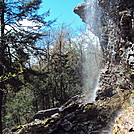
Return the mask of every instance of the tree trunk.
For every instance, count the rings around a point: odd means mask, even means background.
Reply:
[[[2,105],[3,95],[3,91],[0,90],[0,134],[2,134]]]
[[[4,21],[4,12],[5,8],[4,4],[4,0],[1,0],[0,3],[1,10],[0,11],[0,20],[1,18],[0,24],[0,28],[1,26],[0,31],[0,36],[1,34],[0,41],[0,76],[3,76],[4,74],[3,75],[4,71],[4,64],[3,66],[4,60],[4,48],[5,50],[4,43],[4,30],[5,26]],[[2,104],[3,96],[4,84],[1,79],[0,84],[0,134],[2,134]]]

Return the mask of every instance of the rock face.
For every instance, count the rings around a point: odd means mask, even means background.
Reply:
[[[90,31],[91,31],[96,35],[99,37],[100,37],[101,32],[100,30],[104,22],[102,18],[103,18],[103,14],[102,9],[98,4],[96,0],[96,2],[92,1],[87,2],[89,1],[85,2],[84,2],[78,5],[74,8],[74,12],[79,15],[83,22],[88,23],[86,24],[90,24],[91,28]]]
[[[59,109],[57,108],[53,108],[51,109],[43,110],[39,111],[34,115],[33,120],[37,119],[41,119],[39,120],[50,117],[54,114],[59,113]]]
[[[105,100],[99,100],[92,103],[84,104],[83,104],[81,99],[82,99],[83,96],[77,97],[79,96],[71,98],[67,103],[60,108],[60,113],[52,116],[51,117],[40,120],[36,120],[27,124],[20,126],[11,130],[13,134],[86,134],[100,134],[104,132],[110,133],[109,132],[109,130],[102,130],[102,128],[107,126],[108,122],[115,116],[115,112],[119,110],[121,107],[121,106],[125,101],[119,95],[115,95],[114,97],[109,98],[104,101]],[[128,93],[126,92],[124,95],[124,97],[126,97]],[[7,134],[11,133],[11,132],[8,132]],[[73,99],[76,98],[78,99]]]
[[[81,3],[74,8],[74,12],[79,15],[83,22],[86,22],[85,12],[86,2],[82,2],[84,3]]]
[[[120,89],[123,93],[124,90],[132,90],[134,87],[134,80],[133,76],[134,72],[134,1],[116,0],[98,0],[98,4],[102,7],[101,14],[101,24],[98,29],[101,29],[101,36],[100,34],[93,33],[98,36],[99,36],[100,40],[100,42],[103,53],[105,65],[101,72],[100,81],[100,85],[101,89],[97,93],[98,95],[96,99],[103,99],[107,97],[110,97],[117,93],[116,89]],[[89,23],[85,15],[85,12],[87,12],[86,16],[87,14],[91,12],[89,8],[92,8],[89,6],[88,8],[88,2],[86,2],[79,4],[74,10],[74,12],[80,16],[85,23]],[[100,33],[100,31],[97,30],[97,33]]]
[[[103,0],[99,0],[100,5],[105,8],[104,9],[104,15],[105,21],[107,17],[106,26],[106,32],[101,35],[103,35],[101,39],[101,44],[103,51],[105,62],[105,68],[102,72],[101,77],[101,84],[102,90],[98,92],[98,98],[104,98],[104,96],[108,96],[107,92],[110,92],[112,96],[113,95],[118,92],[117,89],[119,89],[122,93],[126,90],[130,90],[130,91],[134,89],[133,81],[134,67],[134,30],[133,26],[134,14],[134,2],[131,2],[131,4],[128,3],[128,1],[119,0],[109,1]],[[104,44],[103,39],[104,35],[107,36],[107,42],[108,43]],[[108,5],[110,6],[105,6]]]
[[[134,105],[128,108],[120,114],[116,120],[115,121],[113,132],[113,134],[133,134],[134,132]]]

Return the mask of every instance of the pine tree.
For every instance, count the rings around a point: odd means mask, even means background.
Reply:
[[[29,61],[31,54],[37,55],[40,52],[38,46],[37,48],[35,44],[40,40],[42,36],[46,36],[46,29],[52,22],[53,21],[46,22],[45,19],[49,14],[49,11],[44,14],[39,15],[37,11],[40,7],[40,4],[43,2],[40,0],[18,0],[20,1],[14,0],[7,0],[9,1],[0,0],[0,28],[1,26],[0,33],[0,133],[2,133],[2,115],[1,117],[2,104],[3,96],[4,92],[7,92],[9,87],[14,87],[12,88],[15,92],[22,88],[19,87],[24,84],[21,80],[20,78],[20,74],[22,74],[23,70],[25,75],[29,69],[30,70],[27,66],[28,63],[29,65]],[[34,23],[34,26],[28,26],[24,27],[21,23],[22,20],[27,20]]]

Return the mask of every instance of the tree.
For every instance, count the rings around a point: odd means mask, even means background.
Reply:
[[[35,87],[33,91],[35,91],[35,95],[37,96],[38,94],[37,101],[40,104],[44,104],[39,108],[43,109],[52,107],[56,106],[57,103],[62,104],[70,97],[74,95],[78,92],[80,91],[81,87],[81,77],[80,60],[80,56],[78,50],[73,46],[72,39],[72,32],[69,27],[69,26],[62,25],[61,27],[55,28],[50,31],[51,35],[50,33],[49,41],[43,43],[46,45],[43,45],[47,52],[43,59],[39,59],[38,63],[40,63],[33,67],[45,74],[45,78],[43,75],[39,78],[41,80],[33,79],[33,84]]]
[[[4,105],[3,112],[2,110],[3,114],[3,129],[5,128],[9,128],[13,126],[19,125],[29,122],[34,113],[34,108],[32,104],[33,100],[34,100],[34,96],[31,90],[27,88],[23,87],[25,88],[23,88],[19,91],[16,93],[11,93],[7,94],[7,98],[8,98],[5,104]]]
[[[16,1],[18,0],[11,1],[7,1],[1,0],[0,3],[0,19],[1,23],[0,28],[1,26],[0,33],[0,84],[0,133],[2,133],[2,121],[1,116],[2,104],[3,96],[4,92],[8,92],[8,88],[12,88],[15,92],[19,90],[21,86],[21,85],[25,84],[22,81],[22,77],[20,77],[20,73],[21,75],[24,70],[24,75],[26,74],[29,69],[28,67],[27,69],[27,64],[29,64],[29,60],[32,53],[34,52],[34,55],[37,55],[39,52],[39,48],[37,48],[35,44],[42,36],[46,35],[45,32],[46,28],[52,23],[52,21],[46,22],[44,17],[48,16],[49,15],[49,11],[44,14],[41,15],[37,14],[37,10],[40,8],[41,0],[22,0]],[[24,20],[25,19],[34,23],[34,26],[28,26],[24,27],[20,22]]]
[[[10,92],[7,96],[8,99],[4,105],[4,111],[3,109],[4,115],[4,122],[3,126],[9,128],[16,125],[25,123],[31,119],[33,114],[37,112],[39,110],[46,109],[58,106],[62,104],[72,96],[76,95],[79,92],[81,92],[82,84],[82,55],[83,51],[81,42],[77,43],[76,40],[72,39],[75,36],[72,36],[73,30],[68,26],[62,25],[62,26],[54,28],[51,30],[47,31],[48,35],[49,36],[42,37],[44,38],[40,41],[40,45],[41,46],[37,45],[46,52],[41,55],[41,57],[38,56],[35,63],[32,62],[32,64],[27,66],[29,66],[28,72],[25,68],[23,75],[24,77],[23,81],[26,85],[21,88],[21,90],[16,93],[12,92]],[[31,111],[28,113],[26,113],[28,108]],[[20,97],[22,101],[18,101],[19,99]],[[17,114],[16,118],[13,117]],[[27,95],[24,95],[26,91]],[[11,121],[7,120],[12,120],[12,123]],[[18,109],[19,106],[19,111]],[[17,113],[18,110],[18,115]],[[26,116],[23,115],[25,114]]]

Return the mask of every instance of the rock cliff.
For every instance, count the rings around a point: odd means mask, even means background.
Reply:
[[[98,95],[97,99],[104,98],[105,96],[108,97],[112,96],[116,93],[115,89],[119,88],[122,92],[125,90],[133,90],[134,86],[134,81],[133,76],[134,78],[134,2],[130,1],[120,0],[111,0],[113,1],[107,0],[98,0],[98,4],[102,7],[102,19],[100,27],[98,29],[100,30],[101,34],[100,40],[104,58],[105,63],[104,67],[101,72],[100,85],[101,83],[101,89],[102,90],[98,91]],[[85,14],[83,14],[83,12],[87,11],[86,2],[83,3],[78,5],[74,10],[74,12],[78,14],[86,24],[90,22],[85,21]]]
[[[101,34],[100,41],[105,63],[104,67],[101,71],[100,84],[101,89],[98,91],[96,100],[103,100],[109,97],[111,97],[118,94],[120,97],[127,91],[128,91],[130,96],[128,98],[129,102],[128,103],[133,106],[134,98],[133,92],[134,86],[134,1],[116,0],[98,0],[98,4],[102,7],[102,15],[101,17],[103,18],[101,28],[100,26]],[[129,126],[128,124],[127,128],[124,127],[123,121],[126,122],[134,118],[134,110],[132,107],[131,110],[131,114],[127,115],[124,115],[130,113],[129,108],[125,112],[118,117],[115,123],[113,134],[122,133],[128,133],[131,129],[132,134],[134,131],[132,126],[130,130],[129,131]],[[78,14],[83,20],[86,24],[87,23],[89,22],[85,21],[85,16],[76,10],[84,11],[83,10],[88,8],[84,8],[85,3],[82,5],[78,5],[74,10],[74,12]],[[125,95],[122,99],[127,100]],[[127,123],[130,124],[132,123]]]
[[[115,121],[113,132],[113,134],[133,134],[134,132],[134,105],[130,107],[125,110],[119,115]]]

